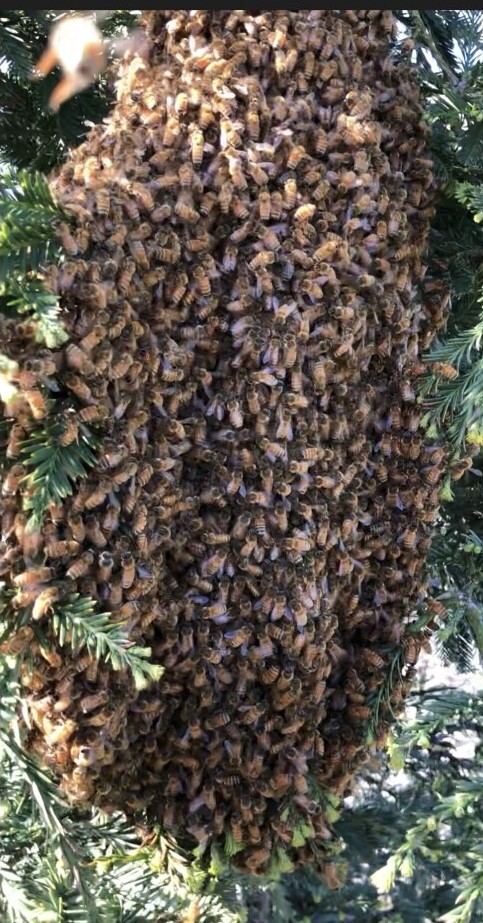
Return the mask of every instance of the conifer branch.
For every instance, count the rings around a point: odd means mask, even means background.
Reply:
[[[26,485],[32,489],[32,494],[25,499],[25,509],[31,512],[32,526],[40,526],[44,515],[50,504],[60,503],[74,492],[76,482],[88,475],[89,471],[96,463],[95,449],[98,441],[85,425],[80,426],[77,440],[65,446],[60,440],[64,427],[53,414],[44,421],[43,427],[23,442],[21,448],[21,462],[29,471],[25,478]]]
[[[25,274],[37,269],[48,261],[60,256],[61,248],[56,238],[55,223],[66,218],[65,212],[53,199],[48,185],[43,174],[21,170],[17,172],[10,171],[0,177],[0,282],[4,283],[14,274]]]
[[[8,11],[8,15],[0,17],[0,65],[12,65],[17,75],[24,78],[28,77],[32,68],[33,61],[20,32],[18,20],[18,14],[14,11]]]
[[[151,682],[157,681],[163,673],[163,668],[148,661],[152,649],[138,646],[129,640],[126,622],[113,622],[111,613],[95,613],[95,601],[82,597],[78,594],[73,594],[55,605],[51,623],[62,647],[68,641],[74,650],[86,648],[93,657],[106,660],[114,670],[130,670],[137,690],[143,689]]]
[[[22,279],[16,278],[10,279],[7,283],[0,287],[0,291],[8,308],[13,308],[16,314],[30,316],[37,323],[36,336],[37,342],[45,344],[49,349],[55,349],[67,341],[68,337],[60,319],[60,306],[59,297],[53,293],[46,291],[40,279],[33,274]]]

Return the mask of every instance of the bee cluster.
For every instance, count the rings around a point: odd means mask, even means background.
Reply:
[[[38,651],[34,669],[23,671],[31,718],[30,748],[61,776],[63,788],[74,800],[133,810],[144,807],[169,831],[183,832],[202,845],[230,833],[241,847],[235,861],[250,871],[264,870],[275,846],[291,847],[294,816],[304,817],[317,841],[331,838],[322,802],[315,800],[311,780],[330,792],[343,793],[365,755],[371,700],[386,680],[391,650],[405,645],[409,664],[417,659],[418,643],[405,637],[405,622],[424,592],[423,572],[445,459],[443,450],[423,440],[413,384],[420,356],[444,318],[447,296],[437,281],[425,279],[424,255],[434,186],[419,95],[409,67],[393,57],[393,18],[389,11],[197,11],[147,11],[145,21],[151,41],[150,60],[135,57],[123,64],[115,109],[63,166],[51,188],[76,221],[59,229],[68,260],[45,272],[49,287],[60,294],[70,343],[57,351],[39,350],[28,324],[8,327],[6,348],[19,362],[23,402],[17,407],[8,450],[13,466],[4,484],[3,531],[17,606],[32,606],[32,617],[46,627],[53,602],[74,591],[95,598],[100,609],[129,622],[132,639],[149,646],[166,671],[159,683],[137,694],[128,676],[86,657]],[[86,423],[103,435],[99,464],[66,501],[50,509],[41,533],[26,533],[17,442],[45,413],[45,381],[52,379],[79,411],[65,415],[64,443],[75,440]],[[12,642],[36,650],[29,625]],[[292,855],[301,862],[311,855],[310,839]],[[404,682],[393,689],[393,705],[405,692]]]

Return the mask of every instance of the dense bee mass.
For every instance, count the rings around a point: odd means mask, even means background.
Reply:
[[[38,650],[34,668],[23,671],[32,725],[28,746],[61,776],[63,789],[75,800],[134,810],[148,804],[152,818],[203,845],[229,834],[244,847],[235,860],[247,870],[263,870],[277,845],[291,849],[293,825],[302,817],[318,842],[331,838],[323,801],[314,799],[314,783],[327,792],[343,793],[366,754],[367,726],[395,649],[403,646],[409,666],[418,658],[418,642],[405,635],[405,623],[423,594],[422,574],[445,461],[443,451],[423,440],[414,389],[419,356],[444,318],[446,294],[437,281],[425,279],[424,257],[434,185],[418,93],[409,67],[395,58],[390,11],[235,11],[148,11],[149,58],[134,57],[123,66],[115,109],[64,165],[51,188],[75,220],[59,227],[67,261],[46,271],[48,287],[60,294],[69,343],[57,352],[38,349],[30,325],[3,324],[7,353],[19,362],[23,400],[8,410],[12,425],[7,454],[12,464],[3,484],[4,573],[17,593],[14,603],[46,628],[52,605],[73,591],[95,598],[101,610],[129,623],[133,639],[149,646],[166,671],[157,685],[137,694],[128,675],[60,649],[39,650],[29,624],[10,642],[16,650]],[[74,442],[87,425],[103,438],[98,465],[64,503],[50,509],[42,532],[26,532],[18,442],[45,418],[49,383],[53,378],[66,405],[63,441]],[[291,854],[297,862],[312,856],[311,838]],[[406,691],[404,679],[392,692],[395,706]]]

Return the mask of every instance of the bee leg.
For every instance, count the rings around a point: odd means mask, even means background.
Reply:
[[[31,79],[39,79],[47,75],[57,65],[57,56],[53,48],[47,47],[37,63],[35,64],[31,74]]]
[[[75,79],[72,77],[64,77],[56,86],[49,99],[49,107],[53,112],[57,112],[62,104],[77,92],[77,85]]]
[[[105,63],[105,51],[103,41],[99,42],[95,42],[87,43],[84,48],[83,59],[86,63],[92,72],[92,78],[103,70]]]

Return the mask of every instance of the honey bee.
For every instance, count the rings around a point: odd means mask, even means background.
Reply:
[[[8,441],[5,452],[7,458],[12,459],[19,457],[21,453],[21,444],[25,436],[25,432],[21,425],[14,423],[10,430]]]
[[[411,637],[406,637],[403,642],[403,647],[405,658],[405,663],[410,666],[413,666],[418,661],[419,653],[421,648],[421,644],[415,638]]]
[[[46,735],[45,739],[47,746],[52,747],[65,743],[70,740],[77,729],[75,722],[71,719],[67,719],[62,722],[54,725],[52,727]]]
[[[284,195],[286,207],[289,209],[291,209],[295,207],[297,197],[297,193],[298,193],[296,180],[293,178],[289,178],[286,182],[284,186]],[[272,199],[272,218],[274,218],[273,211],[273,196]]]
[[[92,516],[86,517],[85,521],[87,538],[96,548],[103,548],[107,544],[107,540],[101,529],[100,525],[96,517],[91,515]]]
[[[229,712],[221,712],[209,717],[205,721],[205,725],[209,730],[225,727],[230,723],[231,719]]]
[[[86,382],[73,373],[68,373],[64,378],[65,384],[79,399],[88,403],[94,400],[92,392]]]
[[[82,697],[79,702],[82,713],[87,713],[96,709],[109,701],[109,694],[105,691],[100,690],[100,692],[90,695]]]
[[[459,371],[453,366],[449,363],[441,362],[434,362],[430,365],[433,372],[440,375],[448,380],[452,380],[456,379],[459,375]]]
[[[149,260],[143,244],[140,240],[131,239],[129,242],[130,251],[135,263],[143,269],[148,270],[150,266]]]
[[[60,222],[57,226],[57,229],[62,247],[69,256],[76,256],[79,252],[79,247],[76,240],[72,234],[68,225],[64,222]]]
[[[42,419],[47,415],[49,404],[38,388],[33,388],[23,390],[23,395],[29,405],[32,415],[36,421]]]
[[[68,525],[71,531],[72,536],[74,540],[80,544],[84,541],[85,536],[86,532],[82,517],[80,513],[70,513],[68,517]]]
[[[473,460],[471,456],[467,456],[469,457],[463,458],[450,468],[450,475],[453,480],[458,480],[471,468],[473,464]]]
[[[102,504],[111,490],[111,482],[106,479],[101,479],[98,484],[98,485],[93,491],[88,493],[84,501],[84,505],[86,509],[92,509]]]
[[[128,258],[123,260],[122,270],[117,280],[117,287],[120,293],[125,297],[129,292],[133,277],[136,271],[136,262],[132,259]],[[116,331],[114,335],[111,330],[110,335],[113,340],[120,334]],[[124,319],[120,320],[121,326],[121,331],[125,324]],[[86,349],[85,344],[80,343],[81,348]]]
[[[73,417],[65,421],[65,427],[63,433],[59,437],[59,443],[64,446],[68,446],[77,441],[79,433],[79,421]]]
[[[195,167],[201,166],[204,152],[204,136],[201,128],[194,128],[191,135],[191,153],[192,161]]]
[[[32,619],[35,621],[42,619],[46,614],[52,610],[54,604],[58,599],[60,595],[60,591],[58,587],[50,587],[43,590],[37,595],[33,604],[32,613]]]
[[[298,207],[294,213],[294,219],[301,222],[308,221],[312,218],[315,213],[316,209],[316,205],[307,203]]]
[[[436,466],[426,466],[421,469],[421,472],[424,482],[432,487],[437,485],[442,475],[442,471]],[[466,469],[464,467],[459,476],[461,477]]]
[[[111,554],[105,551],[102,551],[99,556],[99,564],[98,575],[100,580],[105,581],[109,580],[111,575],[114,563],[114,559]]]
[[[74,540],[64,540],[60,541],[56,541],[48,543],[45,550],[46,557],[55,559],[67,556],[71,556],[77,554],[81,546],[79,542]]]
[[[87,574],[94,562],[94,553],[90,551],[86,551],[77,559],[70,566],[66,572],[66,576],[74,579],[78,579],[86,574]]]
[[[121,556],[122,576],[122,585],[123,589],[127,590],[133,585],[136,574],[136,567],[133,555],[130,551],[124,551]]]
[[[343,880],[340,875],[340,871],[335,862],[326,862],[323,867],[323,873],[326,885],[331,890],[337,890],[341,888],[343,884]]]
[[[283,198],[282,193],[275,191],[270,194],[270,215],[266,218],[262,216],[261,208],[262,208],[261,202],[263,200],[264,215],[267,213],[265,209],[268,209],[268,200],[264,199],[262,200],[263,192],[260,192],[259,197],[259,202],[260,216],[263,221],[271,219],[276,222],[279,221],[282,216],[283,210]]]
[[[5,496],[15,494],[20,487],[22,481],[26,475],[26,470],[24,466],[20,464],[12,465],[12,467],[4,477],[2,487],[2,494]]]
[[[251,629],[245,625],[240,628],[228,631],[223,634],[229,646],[236,648],[246,644],[251,635]]]
[[[384,661],[382,657],[376,652],[372,650],[364,648],[360,653],[360,658],[362,662],[367,667],[376,670],[382,669],[384,666]]]

